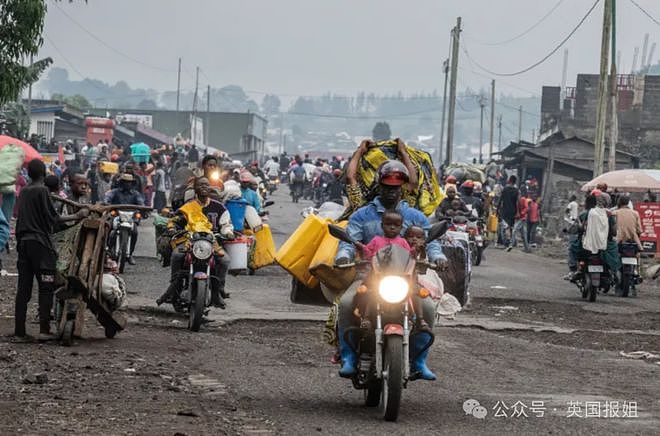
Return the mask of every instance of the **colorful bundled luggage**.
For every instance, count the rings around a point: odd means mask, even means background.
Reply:
[[[411,206],[420,210],[427,216],[432,214],[444,198],[444,194],[439,185],[437,173],[430,154],[412,147],[406,146],[407,151],[413,163],[417,169],[418,181],[418,186],[413,190],[404,189],[403,197]],[[362,194],[359,200],[348,197],[351,202],[350,207],[342,217],[348,217],[354,211],[373,199],[377,194],[377,171],[381,164],[387,160],[398,159],[397,152],[397,142],[392,140],[378,142],[364,154],[358,167],[358,181]]]

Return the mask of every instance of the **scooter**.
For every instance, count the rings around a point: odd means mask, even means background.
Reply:
[[[142,213],[138,211],[124,210],[111,210],[111,216],[113,217],[112,224],[112,236],[109,242],[110,254],[113,260],[117,262],[119,266],[119,273],[124,273],[125,265],[130,255],[131,240],[134,227],[138,225],[142,218]]]

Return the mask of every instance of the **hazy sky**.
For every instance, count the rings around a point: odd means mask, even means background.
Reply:
[[[55,4],[50,0],[45,30],[46,40],[40,55],[53,57],[54,65],[68,68],[72,80],[81,79],[63,57],[73,64],[82,75],[110,82],[125,80],[133,87],[151,87],[161,90],[176,89],[176,69],[178,56],[183,57],[182,89],[193,89],[195,65],[202,68],[200,86],[238,84],[248,90],[291,94],[317,95],[328,91],[352,94],[363,89],[379,93],[441,90],[443,82],[442,63],[447,56],[450,31],[459,15],[463,18],[462,42],[473,58],[482,65],[498,72],[513,72],[529,66],[544,56],[564,38],[593,4],[595,0],[565,0],[542,24],[520,39],[503,45],[485,46],[479,41],[503,41],[522,33],[554,7],[558,0],[153,0],[77,0]],[[569,85],[574,83],[577,72],[598,72],[603,0],[566,46],[569,50]],[[660,40],[660,27],[645,16],[628,0],[618,0],[618,47],[621,51],[624,71],[630,71],[634,47],[641,46],[645,32],[651,34],[651,42]],[[513,88],[509,84],[538,93],[542,84],[558,84],[561,80],[563,48],[539,68],[517,77],[498,78],[499,90],[520,95],[529,94]],[[461,51],[460,61],[462,75],[458,86],[477,88],[488,85],[491,75],[478,70]],[[635,0],[649,12],[660,20],[660,0]],[[96,40],[68,18],[63,11],[97,37],[125,55],[117,53]],[[660,58],[660,47],[654,58]],[[475,75],[472,69],[486,76]]]

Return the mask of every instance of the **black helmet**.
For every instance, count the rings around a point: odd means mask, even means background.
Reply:
[[[400,161],[394,160],[387,160],[378,168],[378,181],[380,184],[392,186],[401,186],[409,181],[410,178],[408,169]]]

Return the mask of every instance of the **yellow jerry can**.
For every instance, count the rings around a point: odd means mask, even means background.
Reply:
[[[251,258],[250,267],[254,269],[258,269],[272,264],[275,260],[276,249],[270,228],[268,224],[263,224],[262,228],[254,234],[255,242],[254,240],[255,247]]]
[[[338,270],[333,268],[335,256],[339,245],[339,240],[328,233],[324,237],[309,265],[309,271],[324,285],[334,291],[344,291],[354,281],[356,273],[355,268]],[[339,227],[346,228],[348,221],[343,221],[337,224]]]
[[[309,266],[317,250],[328,233],[327,226],[327,221],[315,215],[309,215],[299,226],[284,244],[278,250],[275,257],[275,261],[304,285],[310,288],[315,288],[319,283],[318,279],[311,274],[309,270]]]

